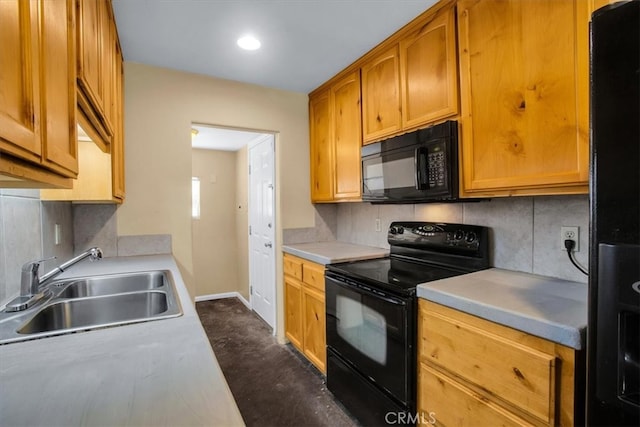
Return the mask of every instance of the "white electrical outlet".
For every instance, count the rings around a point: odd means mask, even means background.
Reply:
[[[381,230],[381,222],[379,218],[378,217],[375,221],[375,230],[376,232],[380,232]]]
[[[561,226],[561,237],[560,244],[561,250],[566,251],[565,245],[564,244],[565,240],[570,240],[574,241],[574,247],[573,252],[579,252],[579,226]]]

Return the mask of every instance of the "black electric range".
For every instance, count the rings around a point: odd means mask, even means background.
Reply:
[[[378,425],[391,424],[399,419],[416,419],[416,349],[417,313],[416,288],[419,284],[489,268],[488,248],[489,230],[485,227],[469,225],[420,222],[393,222],[387,231],[391,254],[385,258],[340,263],[328,265],[325,276],[327,356],[327,387],[363,425]]]

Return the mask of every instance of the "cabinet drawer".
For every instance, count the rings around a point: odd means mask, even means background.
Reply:
[[[421,392],[418,398],[418,409],[423,419],[436,426],[532,426],[529,423],[453,380],[422,363],[419,369],[420,381],[423,389],[429,390],[429,394]]]
[[[324,266],[317,264],[303,263],[303,282],[323,292],[323,294],[325,289],[324,278]]]
[[[302,260],[298,258],[285,254],[283,260],[283,270],[284,274],[291,276],[301,281],[303,277],[302,268]]]
[[[555,412],[555,356],[542,352],[467,323],[442,314],[429,311],[421,311],[421,333],[420,352],[423,360],[441,367],[480,387],[493,395],[522,409],[546,424],[553,423]]]

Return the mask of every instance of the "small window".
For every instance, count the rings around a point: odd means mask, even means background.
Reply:
[[[196,177],[192,177],[192,218],[196,219],[200,219],[200,180]]]

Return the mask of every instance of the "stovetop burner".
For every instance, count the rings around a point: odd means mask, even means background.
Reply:
[[[468,225],[420,222],[393,222],[389,228],[388,237],[391,255],[385,258],[356,261],[327,265],[329,274],[334,273],[401,295],[414,295],[416,286],[423,283],[455,276],[469,272],[481,270],[489,267],[488,256],[488,231],[486,227]]]
[[[464,272],[443,267],[433,266],[387,257],[384,258],[335,264],[328,266],[329,270],[349,276],[374,286],[382,287],[389,291],[404,294],[414,294],[417,285],[423,283],[463,274]]]

